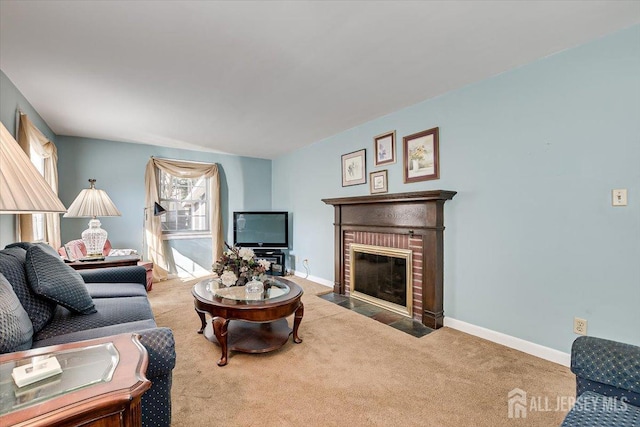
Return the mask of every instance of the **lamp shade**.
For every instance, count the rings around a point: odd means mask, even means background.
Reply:
[[[102,223],[95,217],[114,216],[121,216],[121,214],[105,191],[101,190],[95,188],[96,179],[89,179],[90,188],[82,190],[73,202],[64,217],[90,217],[89,228],[82,233],[82,239],[87,250],[87,257],[91,258],[102,257],[104,245],[108,237],[108,233],[100,227]]]
[[[28,157],[2,123],[0,123],[0,213],[11,214],[24,213],[65,212],[66,209],[51,187],[37,170]]]
[[[121,216],[121,214],[105,191],[101,190],[95,188],[96,179],[89,179],[90,184],[90,188],[82,190],[70,206],[64,217],[88,217],[92,218],[110,216]]]
[[[154,202],[154,216],[158,216],[162,215],[166,213],[166,209],[156,202]]]

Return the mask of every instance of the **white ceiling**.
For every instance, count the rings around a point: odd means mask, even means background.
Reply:
[[[265,158],[274,158],[397,110],[640,22],[640,1],[235,1],[0,1],[0,67],[57,134],[176,147]]]

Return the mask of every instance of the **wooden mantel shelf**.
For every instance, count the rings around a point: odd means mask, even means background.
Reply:
[[[385,194],[379,194],[364,196],[358,196],[339,198],[327,198],[322,200],[325,204],[334,205],[360,204],[369,203],[392,203],[412,201],[446,200],[450,200],[458,193],[454,191],[440,190],[433,190],[429,191],[413,192]]]

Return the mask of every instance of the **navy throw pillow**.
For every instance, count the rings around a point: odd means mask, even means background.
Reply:
[[[0,251],[0,271],[10,283],[22,306],[29,316],[33,325],[34,335],[39,332],[50,322],[54,315],[57,304],[34,293],[28,283],[25,266],[26,258],[26,250],[19,247],[12,247]]]
[[[5,277],[0,272],[0,353],[7,353],[17,351],[30,349],[32,345],[33,331],[32,323],[28,315],[22,306],[11,285]]]
[[[26,257],[26,271],[30,286],[35,293],[59,304],[73,312],[81,314],[88,314],[96,312],[93,301],[80,274],[64,263],[62,259],[39,246],[34,245],[27,250]]]

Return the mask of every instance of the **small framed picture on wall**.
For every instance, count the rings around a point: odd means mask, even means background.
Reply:
[[[354,152],[342,155],[342,186],[348,186],[362,184],[366,183],[366,150],[362,149]]]
[[[388,164],[392,164],[396,162],[395,131],[391,131],[374,137],[375,166],[379,166]]]
[[[370,194],[381,193],[388,193],[388,174],[386,169],[381,171],[370,172]]]
[[[404,182],[407,183],[438,179],[439,177],[439,128],[437,127],[410,135],[403,138]]]

